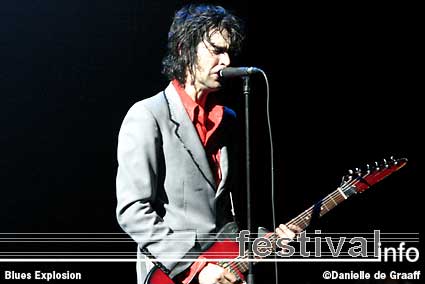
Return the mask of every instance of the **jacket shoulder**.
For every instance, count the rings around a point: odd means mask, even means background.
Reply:
[[[163,90],[155,95],[148,98],[146,98],[135,103],[131,106],[128,112],[128,114],[138,112],[149,113],[153,116],[156,117],[160,117],[165,113],[167,112],[167,103],[163,93]]]

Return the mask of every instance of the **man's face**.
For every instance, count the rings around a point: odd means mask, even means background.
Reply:
[[[205,40],[200,42],[197,47],[197,63],[195,66],[195,88],[198,90],[202,90],[213,91],[221,87],[221,81],[220,83],[218,72],[230,64],[230,58],[228,53],[229,43],[228,32],[224,30],[222,32],[214,31],[210,32],[211,44]]]

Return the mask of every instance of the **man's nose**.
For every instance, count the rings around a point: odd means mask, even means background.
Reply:
[[[230,58],[228,53],[227,52],[223,52],[225,53],[220,54],[220,64],[222,65],[229,66],[230,64]]]

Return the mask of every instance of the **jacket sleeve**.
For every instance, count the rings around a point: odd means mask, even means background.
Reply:
[[[140,248],[147,248],[151,254],[162,262],[168,269],[173,270],[177,263],[176,259],[182,259],[195,246],[196,231],[173,231],[161,217],[155,211],[152,204],[156,197],[158,183],[159,166],[161,157],[161,134],[157,123],[151,112],[144,106],[142,101],[134,105],[128,112],[122,124],[118,138],[118,148],[117,152],[118,164],[118,169],[116,181],[117,197],[117,219],[122,229],[132,237],[138,244]],[[182,271],[175,271],[174,275]],[[171,261],[162,261],[169,258]]]

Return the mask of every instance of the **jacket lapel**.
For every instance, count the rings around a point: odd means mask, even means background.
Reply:
[[[202,174],[205,179],[207,180],[211,187],[215,190],[215,183],[212,172],[207,159],[206,153],[195,128],[186,111],[174,87],[170,83],[165,92],[166,99],[169,105],[170,115],[170,119],[176,126],[175,134],[179,139]]]

